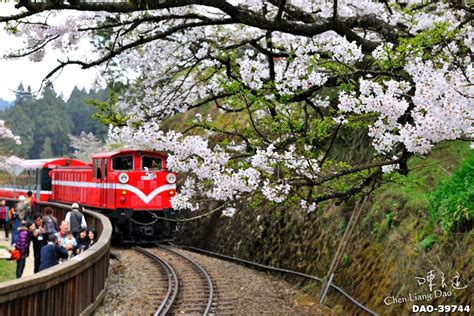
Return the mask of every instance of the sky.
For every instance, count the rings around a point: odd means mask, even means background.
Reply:
[[[66,60],[66,55],[57,50],[48,50],[44,59],[40,62],[32,62],[26,57],[15,60],[7,59],[0,59],[0,98],[9,101],[15,100],[15,90],[21,81],[25,87],[31,86],[32,91],[36,91],[40,88],[42,80],[57,64],[57,59]],[[87,70],[83,70],[78,66],[67,66],[60,74],[56,73],[52,78],[53,85],[57,93],[63,95],[67,100],[74,86],[87,89],[95,88],[94,83],[98,73],[98,69]],[[3,30],[4,24],[0,24],[0,57],[10,50],[23,46],[23,39],[9,35]],[[10,2],[6,3],[0,2],[0,16],[6,16],[12,13],[18,13],[14,7],[14,3]],[[91,48],[91,44],[85,40],[81,44],[79,50],[73,53],[75,57],[83,55]]]

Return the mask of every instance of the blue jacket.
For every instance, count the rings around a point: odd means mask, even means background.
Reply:
[[[58,258],[67,258],[68,254],[66,250],[62,247],[58,245],[52,243],[48,243],[47,245],[41,248],[40,262],[39,271],[42,271],[53,266],[58,264],[59,263]]]

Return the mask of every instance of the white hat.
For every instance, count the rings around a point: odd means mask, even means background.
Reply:
[[[18,199],[20,200],[18,201],[25,201],[25,196],[24,195],[20,195]]]
[[[79,207],[78,203],[73,203],[72,205],[72,209],[79,209]]]

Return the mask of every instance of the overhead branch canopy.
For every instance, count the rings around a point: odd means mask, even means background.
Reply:
[[[196,207],[192,197],[199,194],[218,200],[230,200],[256,193],[275,203],[298,203],[303,209],[313,210],[316,204],[331,199],[346,199],[378,184],[385,173],[396,171],[406,175],[408,158],[414,154],[427,154],[437,142],[456,139],[472,139],[474,112],[472,10],[457,1],[410,1],[239,0],[79,1],[21,1],[17,3],[18,14],[0,17],[9,31],[26,39],[25,47],[10,53],[9,57],[26,57],[40,61],[49,49],[60,49],[67,53],[79,47],[85,38],[95,45],[90,54],[81,58],[65,58],[46,76],[45,81],[68,65],[78,65],[83,68],[100,67],[106,80],[126,83],[114,108],[126,115],[129,124],[118,126],[110,132],[111,140],[132,143],[170,152],[170,168],[189,175],[183,186],[183,192],[174,198],[175,207]],[[186,124],[179,123],[183,117],[188,119]],[[161,130],[164,121],[169,131]]]

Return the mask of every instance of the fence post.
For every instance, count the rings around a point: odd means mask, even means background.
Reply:
[[[352,214],[343,236],[340,242],[337,250],[334,256],[327,275],[324,279],[322,285],[322,289],[320,295],[320,304],[323,304],[324,299],[331,284],[340,262],[342,256],[349,242],[352,235],[354,229],[359,219],[368,196],[367,194],[360,203],[357,204],[353,213]]]

